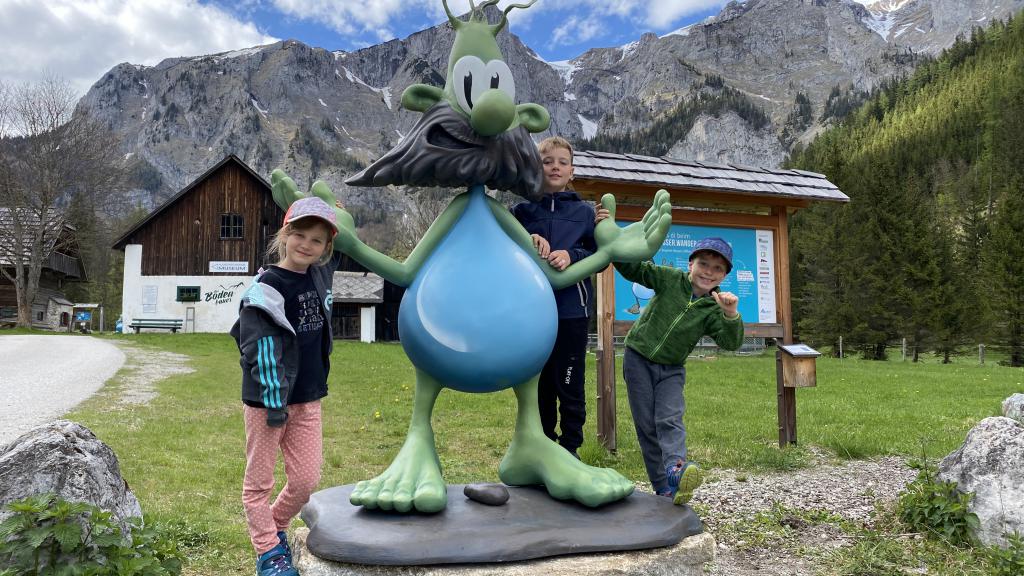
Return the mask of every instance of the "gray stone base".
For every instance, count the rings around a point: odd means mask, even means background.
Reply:
[[[330,488],[314,493],[302,511],[301,518],[311,530],[305,545],[315,556],[336,562],[370,565],[414,566],[447,564],[508,563],[569,554],[600,553],[657,548],[671,546],[702,531],[701,519],[687,506],[675,506],[669,498],[636,492],[619,501],[593,509],[574,502],[553,499],[542,487],[507,487],[510,499],[502,506],[489,506],[466,498],[463,485],[449,485],[446,509],[434,514],[402,513],[366,509],[349,503],[353,484]]]
[[[332,562],[321,559],[309,553],[305,543],[310,530],[299,527],[291,537],[297,567],[303,576],[553,576],[570,574],[574,576],[700,576],[704,574],[703,565],[715,559],[716,543],[712,535],[706,532],[687,537],[677,544],[660,548],[623,552],[580,554],[526,561],[504,563],[421,566],[374,566]]]

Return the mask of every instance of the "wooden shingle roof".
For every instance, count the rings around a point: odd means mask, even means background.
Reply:
[[[727,192],[758,197],[790,198],[807,201],[849,202],[849,198],[822,174],[799,170],[766,168],[648,156],[590,151],[575,151],[573,158],[575,178],[616,183],[630,183],[678,188]]]
[[[332,288],[333,302],[355,304],[361,303],[376,304],[383,302],[384,279],[377,274],[361,272],[335,271],[333,277]]]

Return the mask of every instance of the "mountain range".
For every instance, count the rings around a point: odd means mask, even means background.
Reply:
[[[696,97],[728,91],[762,112],[768,122],[755,122],[733,110],[700,115],[678,141],[665,143],[667,155],[689,159],[778,167],[794,144],[808,141],[835,120],[836,102],[853,101],[889,77],[908,74],[924,58],[937,55],[957,38],[995,19],[1005,19],[1024,7],[1024,0],[883,0],[867,5],[849,0],[751,0],[728,3],[717,16],[661,36],[649,33],[624,46],[592,49],[568,61],[546,62],[506,29],[497,38],[515,79],[517,100],[542,104],[551,114],[550,134],[560,134],[584,146],[603,136],[642,132]],[[152,206],[181,188],[231,152],[265,175],[281,166],[304,188],[317,179],[325,180],[349,203],[380,213],[405,197],[396,190],[348,188],[342,180],[392,148],[419,116],[399,108],[402,91],[413,82],[443,86],[454,31],[446,23],[394,40],[352,52],[330,51],[291,40],[219,54],[166,60],[152,67],[123,63],[104,74],[79,102],[79,110],[104,120],[118,136],[130,161],[140,203]]]

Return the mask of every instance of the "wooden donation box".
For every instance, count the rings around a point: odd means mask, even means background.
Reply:
[[[816,386],[816,374],[815,359],[820,356],[819,352],[804,344],[791,344],[787,345],[779,345],[782,360],[783,386],[793,388]]]

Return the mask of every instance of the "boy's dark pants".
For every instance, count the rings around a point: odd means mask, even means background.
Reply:
[[[545,434],[571,452],[575,452],[583,443],[583,427],[586,416],[585,393],[585,365],[589,318],[559,319],[555,345],[540,375],[538,389],[538,402],[542,426]],[[554,432],[559,414],[561,436]]]
[[[666,467],[680,459],[686,460],[686,436],[683,418],[685,403],[683,392],[685,381],[685,366],[665,365],[653,362],[627,346],[623,362],[623,375],[626,382],[629,403],[646,469],[654,491],[658,493],[668,490]]]

